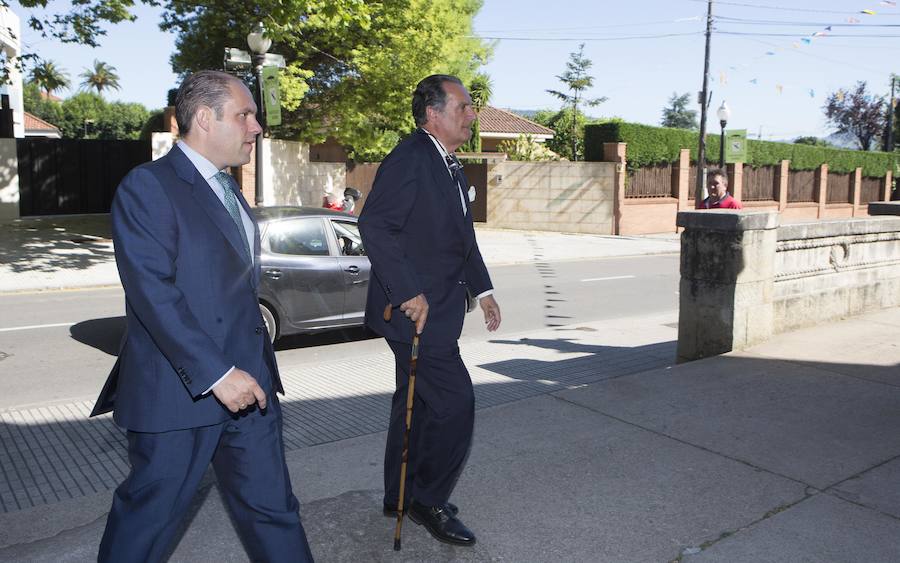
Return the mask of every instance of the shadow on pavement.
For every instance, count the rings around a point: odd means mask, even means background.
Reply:
[[[124,316],[88,320],[77,323],[70,328],[70,336],[78,342],[92,347],[112,356],[117,356],[119,351],[121,342],[126,330],[126,324]]]
[[[63,270],[83,270],[97,264],[109,263],[114,256],[108,215],[91,215],[89,216],[24,218],[0,225],[0,256],[4,256],[0,263],[14,273],[33,272],[51,273]]]

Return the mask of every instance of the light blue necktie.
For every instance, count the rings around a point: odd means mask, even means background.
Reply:
[[[224,192],[223,202],[226,209],[237,226],[242,241],[248,258],[250,257],[250,247],[240,212],[237,198],[232,187],[233,183],[231,176],[224,172],[220,171],[215,176],[215,178],[223,188]]]

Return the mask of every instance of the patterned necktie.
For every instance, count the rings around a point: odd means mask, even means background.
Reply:
[[[223,202],[226,209],[238,228],[243,245],[248,258],[250,257],[250,246],[248,241],[246,231],[240,213],[238,200],[232,187],[233,179],[227,173],[220,171],[214,177],[223,188],[224,193]]]
[[[458,158],[453,154],[448,154],[445,158],[447,165],[457,187],[461,200],[463,214],[466,215],[466,207],[463,199],[463,192],[464,178],[462,172],[463,167]]]

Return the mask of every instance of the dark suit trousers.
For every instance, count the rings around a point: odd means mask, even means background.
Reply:
[[[284,457],[281,410],[276,398],[272,396],[264,415],[259,409],[218,425],[160,433],[128,432],[130,474],[116,490],[98,556],[99,562],[155,562],[164,560],[169,554],[176,534],[207,468],[212,461],[219,485],[251,561],[282,562],[312,562],[312,558],[298,512],[299,504],[292,491]]]
[[[421,503],[430,506],[439,506],[448,500],[463,467],[471,444],[474,419],[474,392],[469,374],[460,356],[458,345],[445,346],[420,346],[417,366],[409,459],[405,497],[411,496]],[[399,498],[399,485],[411,352],[411,345],[389,340],[388,343],[395,357],[396,367],[396,390],[393,396],[390,422],[386,446],[384,468],[385,493],[384,502],[395,505]]]

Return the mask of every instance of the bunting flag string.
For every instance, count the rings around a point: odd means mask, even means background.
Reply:
[[[832,24],[795,41],[791,42],[791,49],[800,49],[808,47],[821,40],[827,39],[832,29]],[[775,47],[750,61],[755,62],[766,58],[778,56],[778,51],[783,51],[782,47]],[[778,83],[774,85],[776,93],[780,96],[787,89],[797,88],[794,86]],[[890,0],[881,0],[879,6],[897,9],[897,2]],[[727,85],[728,78],[725,72],[720,70],[719,79],[720,84]],[[878,13],[872,9],[862,9],[859,13],[866,16],[874,16]],[[806,87],[799,90],[805,90],[810,98],[816,98],[815,89]],[[850,24],[858,24],[862,21],[855,17],[849,17],[845,21]],[[748,62],[737,66],[728,66],[730,70],[738,72],[740,67],[747,67]],[[753,77],[748,82],[757,87],[760,82],[759,77]],[[836,93],[839,100],[843,99],[844,94],[841,90]]]

